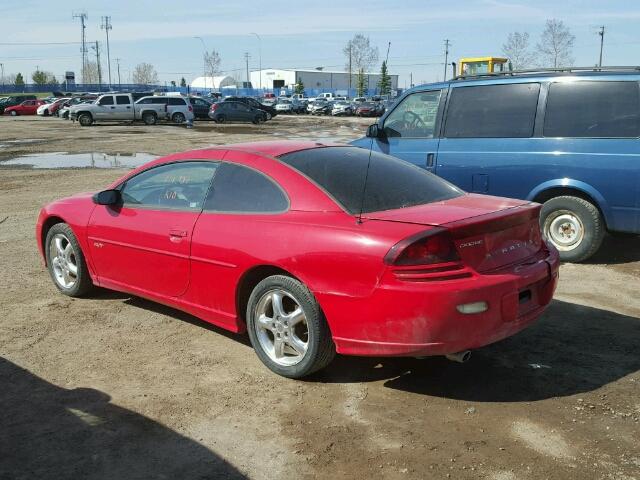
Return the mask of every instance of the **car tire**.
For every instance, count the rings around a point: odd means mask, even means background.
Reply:
[[[78,116],[78,121],[81,126],[90,126],[93,124],[93,120],[92,116],[88,113],[83,113]]]
[[[43,116],[47,117],[45,116],[49,116],[49,112],[48,110],[44,110],[43,115]]]
[[[224,115],[220,115],[214,120],[218,123],[223,124],[226,122],[226,116]]]
[[[184,114],[180,112],[175,112],[172,117],[172,121],[177,124],[181,124],[186,122],[186,118]]]
[[[145,124],[151,126],[157,124],[157,116],[155,112],[146,112],[142,114],[142,119]]]
[[[94,288],[86,262],[85,258],[76,237],[68,224],[64,223],[57,223],[50,228],[47,233],[44,246],[47,265],[50,274],[55,285],[61,293],[73,297],[79,297],[85,295]]]
[[[258,125],[264,122],[264,117],[261,115],[256,115],[253,121],[254,124]]]
[[[587,200],[573,196],[560,196],[551,199],[543,204],[540,215],[540,223],[542,232],[546,240],[558,249],[561,261],[570,262],[581,262],[592,256],[601,246],[605,233],[604,221],[597,207]]]
[[[13,110],[10,113],[11,116],[16,116],[18,115],[17,111]]]
[[[315,298],[306,286],[294,278],[283,275],[274,275],[262,280],[254,289],[249,298],[246,315],[248,331],[251,343],[259,359],[272,371],[282,376],[295,379],[304,377],[320,370],[328,365],[336,355],[335,348],[327,322]],[[297,316],[292,314],[298,310]]]

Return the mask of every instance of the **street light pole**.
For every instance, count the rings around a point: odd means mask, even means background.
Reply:
[[[203,39],[199,36],[195,36],[192,38],[199,39],[202,44],[203,50],[203,69],[204,87],[205,91],[207,89],[207,85],[206,66],[206,58],[205,53],[207,52],[207,48],[205,43]]]
[[[262,89],[262,72],[261,53],[261,38],[257,33],[251,32],[251,35],[253,35],[257,37],[259,41],[259,69],[260,73],[259,82],[259,87],[261,91]]]

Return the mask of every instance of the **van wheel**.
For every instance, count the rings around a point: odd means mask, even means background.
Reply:
[[[185,122],[186,120],[186,118],[184,114],[180,112],[176,112],[172,117],[172,121],[177,124],[181,124]]]
[[[147,112],[143,113],[142,118],[143,122],[147,125],[155,125],[157,122],[157,115],[153,112]]]
[[[592,256],[600,247],[604,238],[605,230],[602,217],[597,207],[591,203],[581,198],[572,196],[560,196],[546,201],[541,209],[540,220],[541,228],[545,238],[559,250],[561,261],[570,262],[581,262]]]
[[[301,378],[325,367],[333,360],[336,352],[329,328],[318,303],[307,287],[297,280],[283,275],[275,275],[262,280],[254,289],[249,299],[246,314],[249,337],[253,347],[261,361],[270,369],[280,375],[290,378]]]
[[[93,119],[91,115],[87,113],[83,113],[78,116],[78,121],[81,126],[91,126],[93,123]]]

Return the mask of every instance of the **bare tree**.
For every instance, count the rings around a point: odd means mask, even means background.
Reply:
[[[204,52],[203,56],[205,68],[205,72],[207,76],[214,77],[219,71],[221,60],[219,53],[215,49],[210,52]]]
[[[347,44],[344,48],[343,52],[346,58],[346,70],[354,71],[358,71],[362,70],[367,73],[371,68],[378,60],[379,54],[378,48],[370,46],[370,38],[360,34],[356,34]]]
[[[546,26],[536,47],[539,53],[541,62],[541,66],[557,68],[563,66],[570,66],[573,62],[572,51],[575,38],[561,20],[551,19],[546,21]]]
[[[0,83],[10,85],[14,85],[16,81],[16,74],[8,74],[3,77],[0,77]]]
[[[83,81],[84,84],[99,84],[99,79],[98,64],[95,62],[87,62],[86,66],[84,70]]]
[[[139,63],[134,69],[132,79],[133,79],[133,83],[143,85],[149,85],[156,84],[159,82],[157,73],[153,65],[146,63]]]
[[[502,47],[502,53],[507,57],[508,57],[514,69],[519,70],[529,68],[534,65],[536,58],[535,53],[530,50],[530,37],[528,32],[513,32],[508,34],[507,40]]]

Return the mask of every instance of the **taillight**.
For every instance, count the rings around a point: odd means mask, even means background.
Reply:
[[[434,228],[434,229],[414,235],[403,240],[392,247],[386,255],[384,260],[386,264],[398,266],[429,265],[458,261],[460,258],[449,232],[443,228]]]
[[[188,107],[188,111],[192,112],[193,110],[193,108],[190,104]]]
[[[218,108],[218,104],[215,103],[211,105],[210,110],[210,111],[214,111]]]

